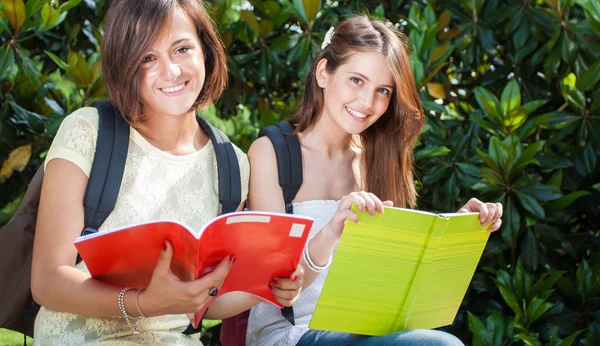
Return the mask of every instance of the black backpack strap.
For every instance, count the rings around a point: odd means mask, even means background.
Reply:
[[[293,206],[292,202],[303,183],[302,158],[300,143],[292,125],[287,121],[280,121],[274,125],[268,126],[260,130],[258,137],[266,135],[271,141],[274,147],[277,161],[279,184],[282,188],[285,204],[286,213],[293,214]],[[293,325],[295,325],[295,319],[293,307],[289,306],[281,309],[282,316]]]
[[[293,126],[287,121],[280,121],[274,125],[268,126],[260,130],[258,137],[266,135],[271,141],[274,147],[277,161],[279,184],[282,188],[285,203],[286,213],[293,213],[293,206],[292,202],[300,188],[303,182],[302,171],[302,156],[299,138],[295,135]]]
[[[200,126],[209,136],[213,145],[216,157],[218,176],[219,202],[221,205],[221,213],[224,214],[233,212],[237,210],[241,203],[241,181],[240,170],[237,156],[233,146],[225,134],[198,115],[197,120]]]
[[[99,124],[95,155],[93,161],[84,198],[84,224],[83,235],[97,232],[100,227],[114,208],[119,193],[127,156],[129,141],[129,125],[115,108],[107,101],[93,103],[99,114]],[[78,255],[77,264],[82,260]]]
[[[198,115],[197,120],[200,126],[209,136],[214,148],[217,164],[219,202],[221,206],[221,214],[231,213],[237,210],[241,203],[241,178],[239,165],[237,155],[233,146],[225,134]],[[202,321],[203,315],[196,329],[191,323],[182,334],[186,335],[200,333],[202,329]],[[204,314],[209,310],[207,309]]]

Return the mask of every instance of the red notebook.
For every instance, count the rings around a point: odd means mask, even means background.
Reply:
[[[92,276],[102,282],[121,287],[147,288],[165,239],[172,243],[174,250],[171,269],[181,280],[188,281],[201,277],[212,270],[225,256],[234,255],[236,260],[222,286],[217,297],[228,292],[243,291],[253,294],[280,307],[268,286],[273,277],[288,277],[298,266],[304,245],[313,223],[312,218],[276,213],[254,212],[236,212],[217,217],[204,226],[197,238],[191,230],[182,224],[172,221],[156,221],[97,233],[77,238],[75,245]],[[196,313],[196,325],[204,313],[204,309]]]

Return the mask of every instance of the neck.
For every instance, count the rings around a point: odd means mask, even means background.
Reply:
[[[164,115],[146,114],[145,120],[141,123],[135,126],[136,130],[147,140],[154,146],[162,151],[175,155],[186,155],[200,150],[206,142],[207,136],[203,132],[199,126],[196,119],[195,111],[191,111],[180,115]]]
[[[352,136],[344,130],[338,125],[328,116],[321,114],[316,122],[302,133],[302,144],[309,147],[314,150],[320,152],[324,155],[329,158],[347,154],[351,144]]]

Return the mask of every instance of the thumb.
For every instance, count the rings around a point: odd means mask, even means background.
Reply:
[[[169,241],[165,239],[163,245],[162,251],[160,253],[159,258],[154,271],[160,273],[166,273],[170,272],[170,267],[173,255],[173,246]]]
[[[302,265],[300,264],[298,264],[298,266],[294,272],[293,271],[289,278],[293,281],[295,281],[299,278],[303,278],[304,274],[304,269]]]
[[[382,202],[383,205],[387,207],[392,207],[394,206],[393,201],[389,200]]]

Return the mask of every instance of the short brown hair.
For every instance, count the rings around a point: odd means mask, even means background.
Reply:
[[[414,82],[413,75],[409,60],[409,49],[401,32],[394,27],[364,15],[358,15],[342,22],[336,26],[331,41],[325,48],[318,51],[306,80],[303,98],[289,121],[296,126],[296,131],[301,132],[313,126],[323,111],[325,101],[323,92],[317,83],[315,71],[320,60],[327,59],[326,69],[328,73],[332,74],[353,55],[362,52],[378,52],[383,55],[392,74],[395,85],[391,100],[385,113],[373,124],[360,134],[353,136],[355,143],[361,147],[364,156],[365,172],[362,176],[361,188],[375,194],[383,200],[392,200],[397,207],[416,206],[416,191],[413,179],[413,157],[414,143],[424,125],[425,119],[423,109]]]
[[[226,57],[223,43],[216,31],[212,20],[201,2],[197,0],[113,0],[110,5],[106,15],[101,53],[103,77],[107,88],[108,96],[112,103],[123,115],[127,121],[131,123],[142,120],[143,114],[143,102],[139,93],[139,68],[142,62],[143,55],[150,47],[176,8],[180,8],[195,24],[198,36],[205,55],[205,66],[206,74],[203,88],[192,108],[204,107],[221,96],[227,82],[227,74]]]

